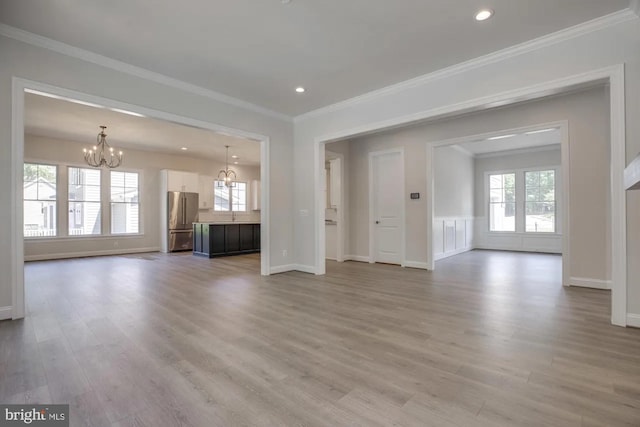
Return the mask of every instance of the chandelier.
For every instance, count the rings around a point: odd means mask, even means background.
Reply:
[[[234,187],[235,185],[236,174],[234,170],[229,169],[228,154],[229,145],[226,145],[226,168],[220,171],[218,175],[218,180],[224,182],[225,187]]]
[[[122,164],[123,151],[120,151],[116,154],[113,147],[110,147],[106,140],[107,135],[105,132],[106,126],[100,126],[101,130],[97,136],[97,145],[93,146],[91,150],[83,149],[85,162],[90,166],[95,167],[100,167],[104,166],[108,168],[116,168]]]

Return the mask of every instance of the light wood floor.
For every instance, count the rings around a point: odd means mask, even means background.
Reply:
[[[640,426],[640,331],[609,326],[610,294],[604,291],[561,287],[559,256],[476,251],[438,262],[436,273],[384,265],[328,262],[326,277],[293,272],[261,278],[257,255],[210,259],[181,255],[152,254],[30,263],[25,266],[28,316],[24,321],[0,321],[0,403],[71,403],[71,425],[123,426]]]

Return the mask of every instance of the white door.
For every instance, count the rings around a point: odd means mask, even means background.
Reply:
[[[402,252],[403,236],[404,171],[403,158],[401,152],[389,152],[387,153],[372,153],[371,162],[371,177],[370,181],[372,217],[372,262],[396,264],[401,264],[403,256]]]

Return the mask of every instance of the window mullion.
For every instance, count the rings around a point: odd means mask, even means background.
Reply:
[[[515,178],[515,183],[516,189],[515,193],[516,203],[516,208],[515,225],[516,233],[523,233],[525,230],[525,214],[526,210],[525,203],[526,198],[525,191],[525,178],[524,171],[520,170],[516,171]]]

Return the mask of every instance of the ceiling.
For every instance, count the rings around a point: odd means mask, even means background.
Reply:
[[[225,135],[206,130],[145,117],[139,117],[110,110],[106,108],[93,107],[55,98],[25,93],[25,133],[57,139],[80,142],[88,146],[95,143],[100,124],[107,126],[107,142],[114,147],[170,153],[215,160],[225,162],[225,145],[230,145],[229,156],[238,155],[238,165],[256,166],[260,164],[260,142]],[[229,157],[230,164],[235,160]],[[181,149],[186,146],[187,152]]]
[[[189,2],[133,0],[92,1],[80,0],[22,0],[0,2],[0,21],[8,25],[212,90],[288,115],[296,115],[449,66],[629,7],[629,0],[386,0],[292,0],[288,5],[279,0],[193,0]],[[495,9],[495,17],[480,23],[473,19],[475,12],[484,7]],[[307,87],[306,94],[296,94],[294,90],[299,85]]]
[[[466,142],[457,145],[475,156],[490,154],[507,151],[526,149],[537,147],[550,146],[556,146],[560,149],[561,137],[560,129],[553,129],[546,132],[541,132],[529,134],[524,133],[518,134],[505,138],[491,140],[487,139],[483,140]],[[496,136],[508,136],[508,134]]]

